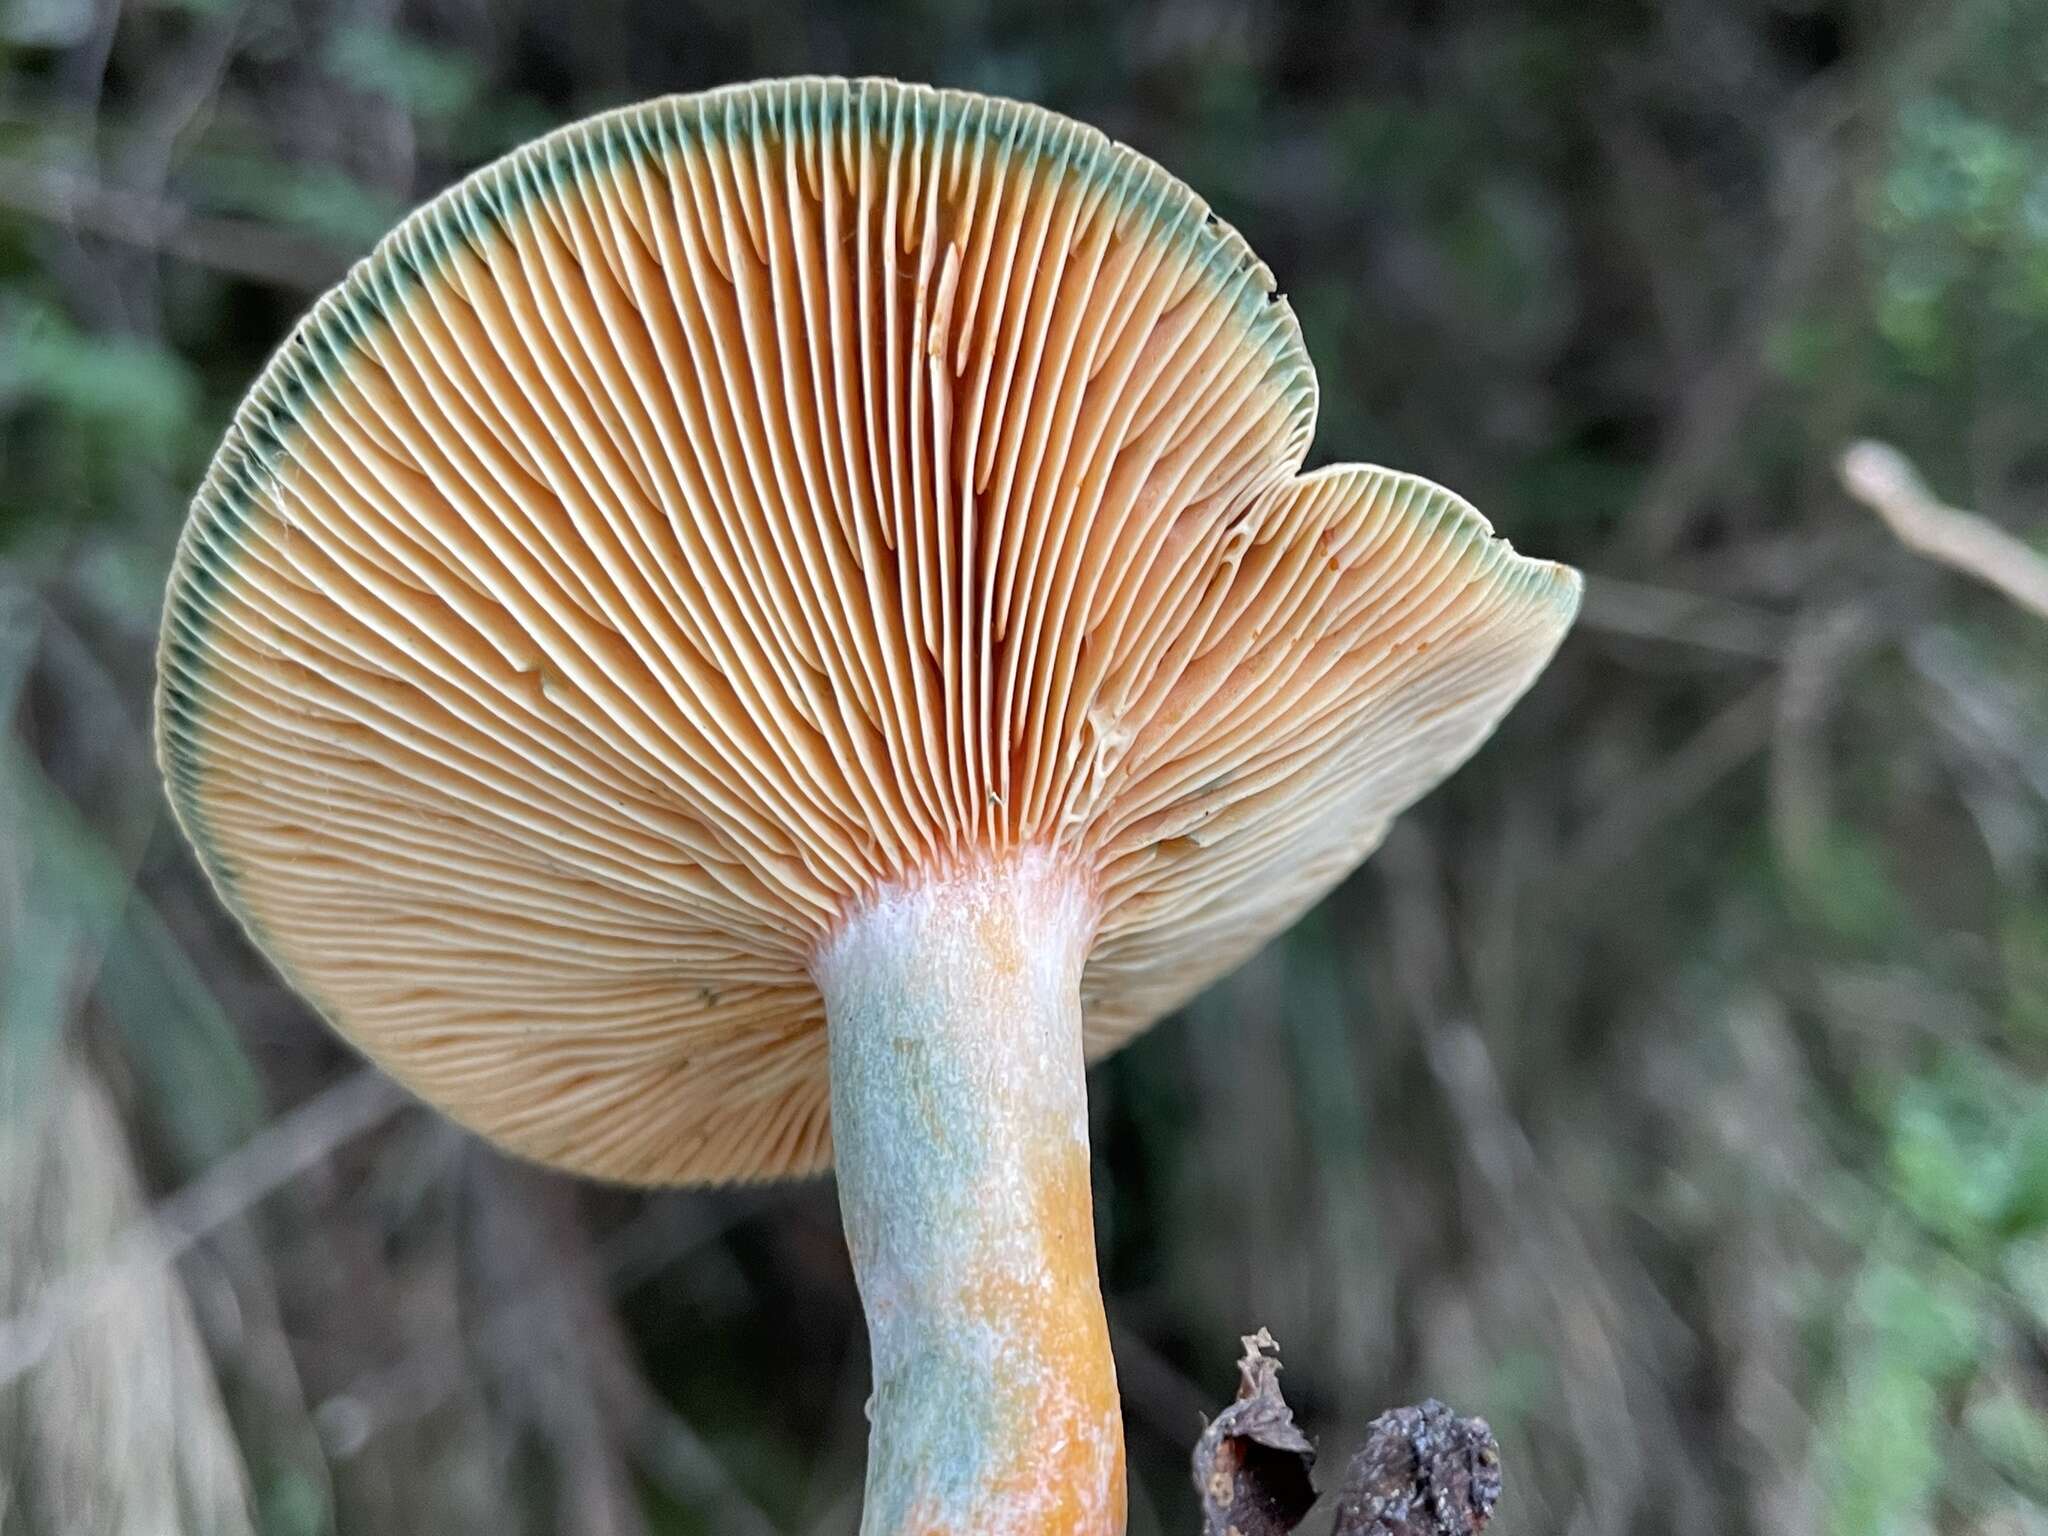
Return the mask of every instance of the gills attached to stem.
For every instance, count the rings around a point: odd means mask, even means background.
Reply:
[[[1123,1522],[1121,1438],[1090,1224],[1083,1049],[1106,1052],[1252,953],[1367,855],[1396,815],[1473,751],[1550,657],[1579,601],[1575,574],[1515,555],[1471,506],[1424,479],[1363,465],[1303,470],[1319,393],[1305,343],[1274,275],[1191,188],[1096,130],[1024,104],[885,81],[793,79],[663,99],[566,127],[482,170],[411,216],[304,319],[246,398],[195,499],[165,599],[157,725],[171,804],[228,903],[294,986],[410,1090],[521,1156],[644,1185],[817,1172],[834,1156],[877,1369],[868,1532],[1116,1532]]]
[[[935,1532],[1115,1534],[1125,1526],[1122,1425],[1095,1263],[1079,982],[1096,915],[1084,885],[1047,858],[1028,855],[882,894],[854,913],[820,952],[815,969],[826,1004],[831,1061],[832,1115],[842,1212],[870,1330],[875,1380],[864,1536]]]

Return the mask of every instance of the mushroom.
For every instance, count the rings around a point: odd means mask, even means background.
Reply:
[[[1414,476],[1349,464],[1303,474],[1318,388],[1292,312],[1241,237],[1150,160],[1071,120],[1008,101],[884,82],[804,79],[664,99],[569,126],[481,171],[410,216],[298,325],[243,403],[195,501],[169,583],[159,670],[160,755],[178,817],[220,893],[264,952],[337,1029],[418,1095],[514,1153],[609,1179],[654,1184],[777,1178],[835,1167],[849,1248],[871,1333],[874,1387],[864,1532],[1117,1532],[1124,1526],[1120,1411],[1093,1251],[1084,1067],[1233,967],[1359,863],[1398,813],[1473,751],[1548,660],[1576,610],[1576,574],[1517,556],[1462,500]]]

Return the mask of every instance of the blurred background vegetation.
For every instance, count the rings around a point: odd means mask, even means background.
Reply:
[[[399,1098],[280,988],[208,894],[164,815],[147,726],[155,613],[185,501],[240,391],[309,299],[419,197],[550,124],[646,95],[786,72],[884,72],[1024,96],[1092,121],[1172,167],[1249,236],[1296,303],[1325,388],[1318,456],[1398,463],[1464,491],[1522,546],[1591,573],[1585,621],[1497,739],[1296,933],[1094,1074],[1101,1257],[1127,1401],[1137,1536],[1194,1529],[1187,1449],[1232,1385],[1236,1334],[1264,1322],[1287,1347],[1289,1395],[1336,1460],[1380,1408],[1432,1392],[1491,1419],[1506,1449],[1508,1534],[2048,1532],[2048,626],[1902,547],[1834,479],[1844,442],[1874,433],[1910,452],[1941,494],[2040,544],[2048,521],[2048,10],[2034,0],[1606,3],[868,0],[812,9],[769,0],[0,0],[0,1531],[24,1534],[851,1532],[862,1466],[865,1347],[830,1188],[627,1194],[516,1166]]]

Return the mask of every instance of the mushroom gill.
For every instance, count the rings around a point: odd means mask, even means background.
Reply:
[[[1462,501],[1414,477],[1350,466],[1303,475],[1317,388],[1292,312],[1241,238],[1160,168],[1087,127],[1014,103],[887,83],[803,80],[663,100],[569,127],[474,175],[409,218],[298,326],[248,397],[202,488],[180,549],[164,618],[160,747],[178,813],[220,889],[264,949],[343,1031],[420,1094],[518,1152],[627,1181],[779,1176],[830,1161],[825,1021],[812,959],[850,913],[880,892],[1031,852],[1057,859],[1094,893],[1096,938],[1080,983],[1090,1053],[1108,1050],[1244,956],[1359,861],[1395,814],[1469,753],[1549,657],[1577,600],[1572,573],[1515,556]]]

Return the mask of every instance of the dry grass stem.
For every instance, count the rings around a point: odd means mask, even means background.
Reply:
[[[2018,538],[1974,512],[1945,505],[1936,498],[1904,454],[1886,443],[1865,439],[1843,453],[1838,470],[1845,489],[1876,512],[1906,547],[1990,586],[2038,617],[2048,618],[2048,559]]]

